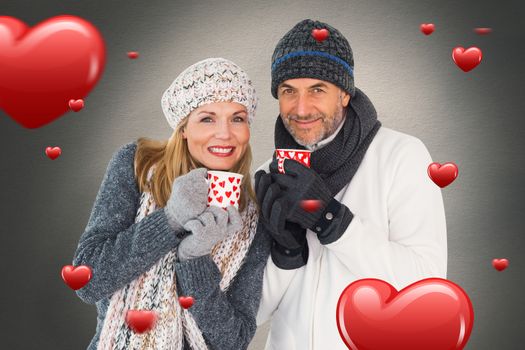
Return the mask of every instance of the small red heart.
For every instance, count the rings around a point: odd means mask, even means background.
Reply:
[[[234,201],[230,201],[230,202],[231,205],[235,205],[236,202]]]
[[[239,198],[239,192],[236,192],[236,197]]]
[[[491,33],[492,32],[492,28],[475,28],[474,31],[479,35],[486,35]]]
[[[328,38],[329,34],[329,32],[327,29],[323,28],[324,29],[313,29],[312,31],[312,35],[316,41],[321,42]]]
[[[71,110],[72,110],[75,112],[77,112],[84,108],[84,101],[81,99],[76,99],[78,100],[72,99],[70,99],[68,104]]]
[[[457,66],[465,72],[467,72],[478,66],[482,59],[482,52],[479,48],[475,47],[471,47],[465,50],[463,47],[455,47],[452,52],[452,57]]]
[[[148,331],[152,329],[155,325],[157,319],[157,315],[154,311],[142,310],[128,310],[126,314],[125,320],[128,326],[136,333],[140,334]]]
[[[218,183],[219,185],[220,186],[224,188],[225,184],[225,181],[220,182]]]
[[[495,269],[499,271],[503,271],[504,270],[508,267],[509,263],[510,262],[506,259],[504,258],[502,259],[493,259],[492,264]]]
[[[228,197],[230,197],[232,192],[230,191],[226,191],[225,193],[226,197],[230,198]]]
[[[90,280],[92,276],[92,269],[88,266],[82,265],[75,267],[71,265],[67,265],[62,268],[61,273],[62,278],[67,285],[73,290],[77,290],[85,286]]]
[[[215,196],[217,196],[218,192],[217,190],[213,190],[214,197]]]
[[[442,165],[440,163],[434,162],[429,165],[427,171],[429,176],[435,184],[442,188],[446,187],[456,179],[458,175],[458,169],[455,163],[449,162]]]
[[[128,58],[133,59],[134,59],[138,58],[139,54],[139,53],[135,51],[132,51],[127,53]]]
[[[320,200],[309,199],[311,200],[302,200],[300,204],[301,208],[306,211],[311,213],[314,212],[318,211],[321,207],[322,203]]]
[[[61,15],[44,20],[31,28],[17,18],[9,16],[0,16],[0,108],[14,120],[27,128],[38,128],[57,119],[69,110],[67,103],[72,96],[84,98],[95,86],[102,74],[105,64],[105,45],[102,35],[91,23],[80,17],[68,15]]]
[[[425,35],[429,35],[433,33],[435,29],[435,25],[431,23],[424,23],[420,25],[420,28],[421,32],[425,34]]]
[[[208,173],[207,176],[208,179],[211,179],[211,174]]]
[[[218,178],[217,176],[213,176],[215,182],[216,180],[217,182]]]
[[[212,198],[210,197],[208,197],[208,202],[209,204],[212,200]]]
[[[362,349],[445,350],[463,349],[466,345],[472,330],[474,317],[472,304],[468,296],[461,287],[447,280],[438,278],[428,278],[412,284],[398,292],[394,287],[384,281],[376,279],[366,279],[355,281],[344,289],[338,301],[336,315],[336,320],[340,336],[348,348],[353,350]]]
[[[237,180],[237,184],[238,184],[242,181],[241,180],[239,177]]]
[[[61,148],[59,147],[47,147],[45,151],[46,156],[52,160],[56,159],[57,158],[61,155]]]
[[[236,191],[238,187],[237,186],[233,186],[233,191]]]
[[[228,178],[231,184],[232,183],[233,183],[235,179],[235,177],[228,177]]]
[[[187,309],[191,307],[194,303],[194,298],[190,296],[186,297],[184,296],[180,296],[179,299],[179,304],[185,309]]]
[[[215,183],[211,183],[211,187],[212,189],[216,187],[216,184]]]
[[[216,198],[219,203],[222,203],[223,197],[221,196]]]

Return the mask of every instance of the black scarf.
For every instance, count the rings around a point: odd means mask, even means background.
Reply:
[[[351,181],[361,162],[369,146],[381,125],[377,118],[376,110],[367,96],[360,90],[356,88],[355,96],[351,98],[350,105],[347,109],[344,124],[334,139],[330,143],[311,153],[311,168],[317,172],[322,177],[334,196]],[[307,149],[298,144],[288,132],[283,123],[281,117],[278,117],[275,126],[275,147],[287,149]]]

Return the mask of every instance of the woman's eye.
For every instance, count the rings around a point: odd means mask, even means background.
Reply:
[[[239,116],[235,116],[233,120],[235,122],[241,122],[241,123],[245,121],[245,117]]]
[[[200,118],[202,119],[199,121],[203,122],[207,122],[205,123],[211,122],[213,121],[211,117],[207,116],[207,117]]]

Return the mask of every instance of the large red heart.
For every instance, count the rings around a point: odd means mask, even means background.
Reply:
[[[442,350],[463,349],[467,342],[472,329],[474,316],[471,302],[467,294],[457,285],[447,280],[438,278],[429,278],[417,282],[397,292],[395,288],[386,282],[376,279],[365,279],[354,282],[345,288],[338,301],[336,317],[339,332],[341,337],[348,348],[354,350],[360,349],[375,350],[393,349],[414,350]]]
[[[465,72],[469,71],[476,67],[481,62],[482,58],[482,53],[480,49],[476,47],[471,47],[465,50],[463,47],[455,47],[452,52],[452,57],[457,66]]]
[[[67,285],[73,290],[77,290],[85,286],[90,280],[92,276],[92,269],[88,266],[82,265],[75,267],[71,265],[67,265],[62,268],[61,273],[62,278]]]
[[[126,314],[125,320],[128,326],[136,333],[140,334],[148,331],[154,327],[157,319],[157,315],[154,311],[142,310],[128,310]]]
[[[492,264],[495,269],[499,271],[503,271],[504,270],[508,267],[509,263],[508,259],[502,258],[504,259],[499,259],[495,258],[497,259],[493,259]]]
[[[427,171],[429,176],[435,184],[442,188],[446,187],[456,179],[458,175],[458,169],[457,165],[451,162],[445,163],[442,165],[439,163],[435,162],[428,165]]]
[[[425,34],[425,35],[429,35],[433,33],[435,29],[435,25],[431,23],[424,23],[420,25],[420,28],[421,32]]]
[[[14,120],[27,128],[37,128],[47,124],[58,118],[70,109],[68,104],[71,99],[83,98],[92,90],[102,74],[105,63],[105,47],[103,39],[98,30],[89,22],[76,16],[64,15],[50,18],[31,28],[17,18],[0,15],[0,107]]]

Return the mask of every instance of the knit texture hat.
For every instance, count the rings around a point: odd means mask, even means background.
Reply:
[[[273,97],[277,98],[277,87],[285,80],[297,78],[314,78],[332,83],[347,92],[353,97],[355,92],[354,81],[354,64],[352,50],[346,38],[336,29],[325,23],[306,19],[295,25],[278,43],[273,54],[271,71],[272,79],[271,89]]]
[[[257,105],[257,97],[251,81],[246,73],[238,65],[224,58],[209,58],[198,62],[185,69],[173,82],[162,96],[161,105],[168,122],[172,128],[176,129],[180,122],[195,109],[206,104],[217,102],[236,102],[246,107],[248,114],[248,121],[251,125]]]

